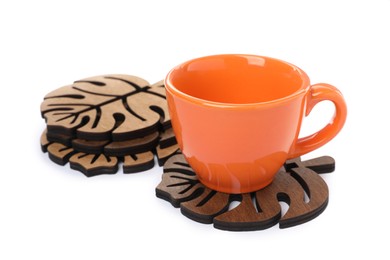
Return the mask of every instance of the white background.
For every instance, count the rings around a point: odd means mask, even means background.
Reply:
[[[136,258],[196,259],[336,259],[359,257],[363,259],[389,259],[389,191],[390,183],[388,157],[390,142],[389,114],[390,63],[390,0],[344,1],[171,1],[16,1],[0,2],[0,97],[1,138],[0,164],[0,259],[132,259]],[[86,178],[80,173],[53,163],[40,151],[39,138],[45,126],[39,108],[44,95],[50,91],[79,79],[102,74],[119,73],[138,75],[153,83],[162,79],[172,67],[191,58],[218,53],[246,53],[270,56],[289,61],[305,70],[313,83],[326,82],[337,86],[344,94],[349,110],[347,122],[341,133],[327,145],[304,157],[308,158],[323,155],[332,155],[336,160],[336,172],[324,176],[329,186],[330,198],[328,207],[324,213],[310,223],[287,229],[280,229],[276,226],[267,230],[252,232],[229,232],[217,230],[210,225],[199,224],[188,219],[168,203],[155,197],[155,188],[160,181],[162,169],[157,167],[147,172],[130,175],[119,174]],[[333,106],[325,103],[319,105],[305,121],[302,135],[318,130],[329,120],[333,112]]]

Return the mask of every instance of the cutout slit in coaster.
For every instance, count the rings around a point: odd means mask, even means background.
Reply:
[[[60,165],[64,165],[69,162],[71,168],[81,171],[87,176],[94,176],[100,174],[112,174],[118,172],[118,165],[122,163],[124,173],[132,173],[146,170],[154,167],[154,153],[160,165],[178,150],[176,142],[171,126],[167,105],[163,80],[151,85],[144,79],[128,75],[106,75],[88,78],[76,81],[72,84],[53,91],[46,95],[41,105],[41,113],[47,123],[47,127],[41,138],[41,146],[43,151],[48,153],[51,160]]]
[[[41,114],[46,119],[48,133],[87,140],[96,141],[112,140],[113,141],[124,141],[135,138],[142,137],[157,132],[160,125],[165,129],[170,126],[170,120],[167,108],[164,85],[162,81],[150,86],[147,81],[134,76],[124,75],[108,75],[88,78],[83,80],[76,81],[71,85],[66,86],[53,91],[46,95],[41,105]]]
[[[124,156],[109,156],[103,153],[90,153],[80,152],[69,146],[55,142],[50,142],[47,138],[45,130],[41,136],[41,150],[48,153],[50,160],[60,165],[65,165],[69,162],[71,168],[80,171],[88,177],[104,174],[115,174],[118,170],[119,163],[122,162],[123,172],[126,173],[134,173],[148,170],[154,167],[154,153],[156,154],[159,165],[162,166],[165,161],[171,156],[177,153],[179,149],[176,144],[166,148],[160,148],[158,144],[155,152],[153,150],[144,152],[122,155]]]
[[[326,182],[317,174],[332,172],[336,166],[333,157],[325,156],[305,161],[298,158],[288,160],[270,185],[258,191],[244,194],[228,194],[211,190],[199,182],[194,172],[185,160],[184,156],[180,153],[173,156],[165,163],[161,182],[156,189],[156,196],[168,201],[175,207],[180,207],[182,214],[189,218],[201,223],[213,224],[215,228],[233,231],[246,231],[267,229],[278,223],[280,228],[286,228],[301,224],[313,219],[324,211],[328,203],[329,192]],[[279,202],[286,202],[289,206],[286,214],[282,216],[281,208]],[[235,207],[228,207],[234,203],[239,205]],[[305,193],[310,200],[305,202]]]

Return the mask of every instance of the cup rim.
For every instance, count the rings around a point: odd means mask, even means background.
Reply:
[[[182,63],[176,66],[170,70],[164,80],[165,89],[175,95],[184,99],[200,105],[206,105],[216,107],[235,107],[233,108],[241,107],[245,108],[250,107],[261,105],[271,105],[276,104],[290,100],[307,92],[310,86],[310,81],[308,75],[301,69],[297,66],[288,62],[278,59],[266,56],[257,55],[249,54],[217,54],[215,55],[210,55],[192,59]],[[293,68],[293,70],[297,72],[302,79],[302,83],[299,89],[289,95],[279,98],[271,100],[251,103],[235,103],[221,102],[213,101],[196,97],[188,94],[180,90],[175,87],[171,80],[171,76],[173,72],[183,66],[196,61],[217,57],[223,57],[225,56],[242,56],[259,58],[276,61],[284,64],[288,66]]]

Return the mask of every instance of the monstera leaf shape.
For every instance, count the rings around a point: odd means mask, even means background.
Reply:
[[[156,188],[157,197],[167,200],[175,207],[180,207],[183,215],[198,222],[209,224],[213,223],[215,228],[234,231],[244,231],[265,229],[271,227],[279,222],[280,228],[291,227],[312,220],[324,211],[328,202],[328,187],[319,174],[333,171],[335,163],[333,158],[325,156],[302,162],[299,157],[286,162],[283,169],[279,171],[270,185],[256,192],[241,194],[229,194],[211,190],[199,182],[196,175],[180,152],[170,158],[164,165],[164,172],[161,183]],[[279,201],[289,204],[289,208],[283,217]],[[232,202],[238,202],[239,206],[231,207]],[[310,200],[305,201],[305,192]]]
[[[118,168],[121,162],[123,173],[134,173],[148,170],[154,166],[154,155],[152,151],[148,151],[140,153],[134,153],[121,156],[110,156],[103,153],[95,153],[81,152],[76,150],[72,147],[56,142],[52,142],[47,139],[47,133],[45,130],[41,136],[40,142],[42,151],[48,154],[50,159],[57,164],[62,165],[66,165],[68,162],[72,169],[82,172],[85,176],[90,177],[103,174],[114,174],[118,172]],[[155,150],[158,164],[162,166],[168,159],[179,151],[178,145],[174,143],[168,146],[159,143]]]
[[[126,75],[107,75],[88,78],[82,80],[76,81],[71,85],[65,86],[54,91],[46,95],[41,105],[41,111],[42,115],[46,120],[48,132],[53,135],[64,136],[71,138],[75,137],[86,140],[105,140],[122,141],[145,136],[154,132],[158,131],[160,124],[166,128],[170,126],[170,120],[167,108],[164,85],[160,82],[150,86],[148,82],[138,77]]]
[[[53,91],[46,95],[41,105],[41,112],[47,123],[47,127],[41,137],[41,146],[43,151],[48,153],[50,159],[54,162],[61,165],[69,164],[71,168],[81,171],[87,176],[93,176],[103,174],[115,174],[121,165],[124,173],[133,173],[147,170],[154,166],[154,160],[155,154],[159,165],[161,165],[178,150],[175,137],[171,128],[163,80],[151,85],[145,80],[136,76],[122,75],[107,75],[92,77],[76,81],[72,84]]]

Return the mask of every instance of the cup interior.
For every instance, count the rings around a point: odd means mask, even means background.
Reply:
[[[236,104],[245,104],[267,102],[281,99],[298,93],[308,85],[305,81],[308,81],[306,74],[296,66],[276,59],[266,57],[249,55],[215,55],[192,60],[185,63],[173,69],[168,75],[167,79],[174,88],[185,95],[212,102]]]

